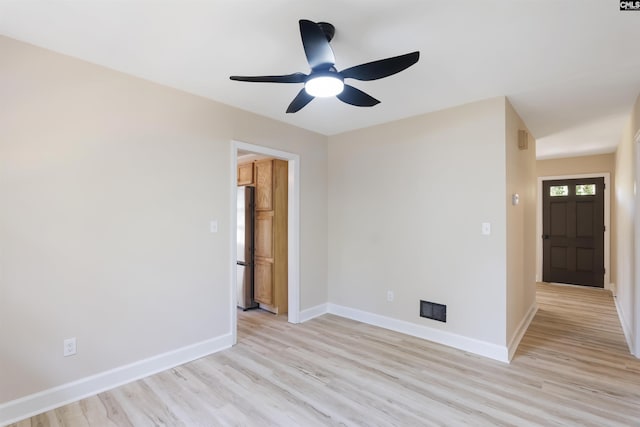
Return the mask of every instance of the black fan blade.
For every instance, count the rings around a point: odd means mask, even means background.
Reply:
[[[287,108],[286,113],[295,113],[301,109],[314,99],[314,97],[308,94],[304,88],[300,90],[300,91]]]
[[[419,58],[419,51],[371,62],[345,69],[339,73],[345,78],[351,78],[364,81],[374,80],[386,77],[397,73],[411,66],[417,62]]]
[[[337,95],[337,98],[346,103],[351,105],[363,107],[371,107],[381,102],[376,99],[354,87],[349,85],[344,85],[344,89],[341,93]]]
[[[263,76],[230,76],[230,80],[249,82],[258,82],[281,83],[302,83],[306,81],[307,75],[297,72],[299,73],[295,73],[287,75]]]
[[[335,65],[335,60],[334,54],[324,33],[317,23],[307,20],[300,20],[299,22],[301,37],[308,63],[313,70],[322,69],[327,69]]]

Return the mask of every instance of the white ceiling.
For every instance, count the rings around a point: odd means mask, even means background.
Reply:
[[[640,35],[640,12],[619,11],[619,0],[349,0],[157,0],[64,0],[0,0],[0,34],[209,98],[323,134],[330,135],[500,95],[507,95],[538,141],[538,158],[612,152],[618,143],[634,101],[640,92],[640,57],[637,46]],[[359,108],[347,105],[334,98],[314,100],[298,113],[286,115],[285,110],[302,85],[230,82],[229,75],[284,74],[309,71],[300,40],[297,20],[330,21],[337,29],[332,45],[338,69],[416,50],[421,52],[420,62],[403,72],[381,80],[351,83],[383,102],[373,108]]]

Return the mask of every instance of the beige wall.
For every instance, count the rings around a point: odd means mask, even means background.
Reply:
[[[499,345],[505,346],[506,256],[505,135],[505,99],[501,97],[335,136],[329,138],[329,300],[333,303]],[[447,304],[447,324],[418,317],[420,299]],[[492,223],[492,235],[481,236],[482,222]],[[395,292],[395,300],[391,303],[386,301],[387,289]]]
[[[610,187],[608,192],[610,211],[610,264],[609,268],[610,272],[610,281],[613,286],[613,291],[616,292],[617,275],[615,266],[617,262],[617,225],[616,204],[614,201],[616,175],[615,171],[616,157],[615,153],[606,154],[565,158],[537,160],[537,177],[551,177],[555,176],[587,174],[606,173],[610,174]],[[538,266],[541,266],[541,260],[538,260]],[[609,287],[608,282],[604,287]],[[541,241],[536,242],[540,245]],[[541,215],[541,211],[537,214]]]
[[[229,333],[230,325],[230,179],[231,139],[235,139],[300,154],[301,163],[301,309],[327,302],[327,211],[327,150],[325,137],[247,113],[220,104],[5,38],[0,36],[0,224],[0,403],[143,359]],[[78,338],[78,355],[62,358],[62,339],[74,336]],[[211,219],[219,220],[219,233],[208,232]]]
[[[556,158],[552,159],[538,160],[536,167],[538,177],[565,175],[572,175],[592,173],[609,172],[613,178],[615,167],[615,153],[606,154],[565,158]]]
[[[621,141],[615,154],[615,172],[616,180],[615,195],[617,234],[616,244],[618,256],[614,268],[617,278],[617,301],[623,324],[627,337],[636,356],[640,356],[640,289],[637,279],[637,273],[638,259],[635,254],[637,234],[636,226],[637,214],[636,208],[637,200],[635,185],[637,180],[636,157],[637,145],[633,140],[640,127],[640,96],[635,104]]]
[[[518,336],[523,321],[535,306],[536,289],[535,283],[536,231],[536,154],[535,140],[528,131],[525,124],[508,101],[506,101],[506,180],[507,218],[507,329],[506,334],[509,343]],[[527,130],[528,142],[528,147],[525,151],[518,148],[518,130]],[[510,202],[513,194],[519,194],[519,204],[514,205]]]

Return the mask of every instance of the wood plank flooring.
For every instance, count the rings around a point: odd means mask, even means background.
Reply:
[[[409,426],[505,425],[578,426],[640,426],[640,361],[629,354],[610,293],[604,290],[538,284],[539,309],[512,362],[508,365],[422,340],[327,314],[300,325],[290,325],[284,319],[265,312],[253,311],[239,314],[239,343],[233,348],[20,422],[12,427],[41,426]]]

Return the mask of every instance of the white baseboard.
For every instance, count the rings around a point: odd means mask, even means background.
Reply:
[[[329,304],[325,303],[300,311],[299,318],[300,323],[305,322],[314,318],[322,315],[328,313],[328,305]]]
[[[511,361],[516,351],[519,344],[527,330],[536,313],[538,309],[537,303],[534,301],[524,318],[521,321],[511,339],[508,345],[508,357],[509,361]]]
[[[605,283],[604,288],[606,290],[607,290],[611,291],[614,296],[616,295],[617,291],[615,284],[616,283],[610,282],[609,283]]]
[[[4,426],[38,414],[79,400],[151,375],[183,364],[231,347],[232,343],[232,334],[227,334],[136,362],[72,382],[4,403],[0,405],[0,425]]]
[[[421,325],[351,308],[329,303],[328,306],[328,313],[358,321],[431,341],[475,354],[503,362],[509,363],[508,350],[506,346],[502,346]]]
[[[631,353],[635,355],[635,345],[633,336],[631,332],[631,328],[623,314],[623,312],[619,304],[617,297],[613,297],[614,301],[622,329],[628,346]]]

